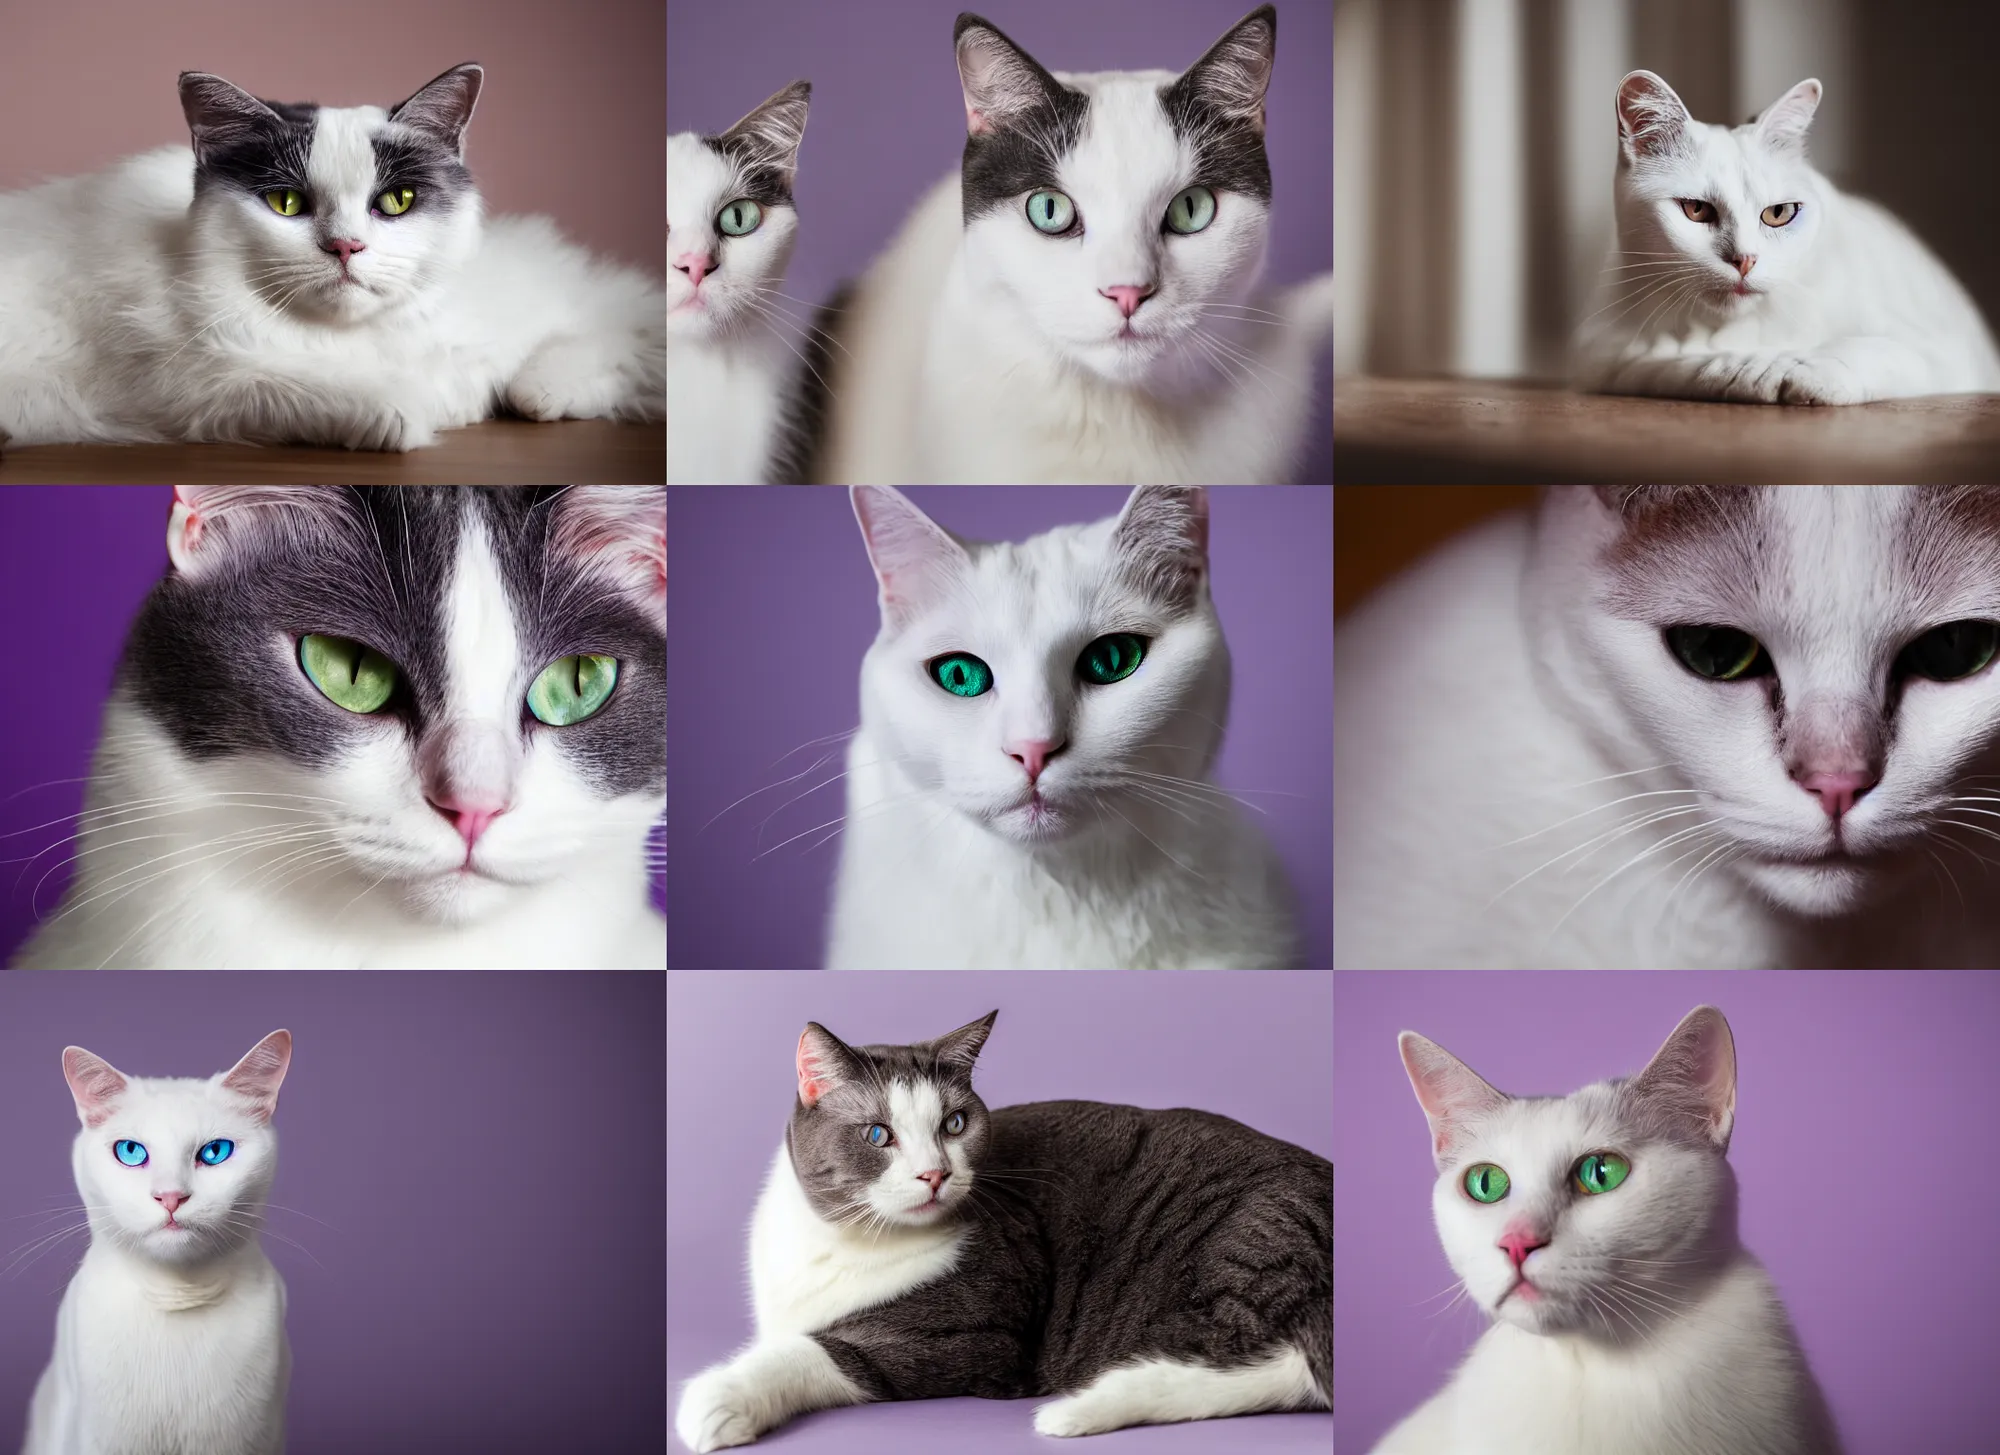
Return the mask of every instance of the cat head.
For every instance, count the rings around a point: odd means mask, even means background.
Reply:
[[[665,509],[663,487],[447,488],[426,487],[178,486],[167,537],[171,570],[149,597],[128,639],[119,690],[150,727],[106,741],[125,782],[168,801],[168,826],[275,848],[290,870],[310,861],[314,872],[266,875],[263,887],[356,904],[345,913],[380,913],[376,885],[421,919],[465,924],[538,882],[640,860],[640,844],[664,806]]]
[[[1268,238],[1271,179],[1264,141],[1264,102],[1275,54],[1276,9],[1267,4],[1246,16],[1185,72],[1051,73],[987,21],[967,13],[958,17],[954,41],[968,124],[962,166],[964,253],[974,286],[1011,307],[1044,350],[1076,367],[1116,382],[1144,381],[1178,343],[1196,346],[1204,327],[1239,313],[1262,268]]]
[[[1565,1097],[1515,1097],[1496,1090],[1445,1049],[1411,1031],[1398,1038],[1402,1061],[1427,1119],[1438,1173],[1431,1202],[1441,1245],[1472,1299],[1490,1316],[1534,1333],[1588,1333],[1621,1342],[1684,1301],[1678,1291],[1717,1266],[1736,1246],[1736,1187],[1726,1157],[1735,1107],[1735,1061],[1731,1033],[1719,1009],[1703,1005],[1690,1012],[1638,1076],[1596,1083]]]
[[[276,1138],[271,1122],[293,1049],[290,1032],[279,1029],[266,1036],[231,1069],[206,1079],[130,1077],[89,1051],[72,1045],[62,1052],[62,1066],[82,1127],[73,1145],[73,1171],[95,1237],[107,1238],[151,1261],[175,1266],[201,1262],[249,1241],[258,1229],[275,1172]]]
[[[392,109],[264,102],[216,75],[186,71],[178,84],[195,156],[193,218],[197,245],[213,275],[248,288],[279,310],[322,324],[354,325],[432,294],[474,250],[480,233],[482,201],[463,162],[463,139],[484,79],[481,66],[467,63],[445,72]]]
[[[882,627],[861,668],[863,719],[875,747],[940,808],[963,815],[1006,840],[1027,845],[1057,841],[1160,803],[1196,797],[1174,784],[1204,776],[1220,743],[1229,690],[1229,655],[1208,591],[1207,502],[1201,488],[1137,487],[1116,518],[1053,530],[1019,544],[974,542],[951,535],[892,487],[857,486],[851,498],[877,578]]]
[[[1688,304],[1714,324],[1739,316],[1792,285],[1812,252],[1824,214],[1825,182],[1806,160],[1806,133],[1823,91],[1818,79],[1803,80],[1752,121],[1735,127],[1696,122],[1668,84],[1651,71],[1633,71],[1622,80],[1615,96],[1620,152],[1614,193],[1622,248],[1648,265],[1633,270],[1646,279],[1671,276],[1685,284]]]
[[[868,1231],[881,1227],[925,1227],[955,1216],[972,1195],[990,1132],[988,1109],[971,1084],[972,1068],[997,1016],[997,1011],[934,1040],[910,1046],[849,1046],[818,1023],[807,1023],[796,1050],[797,1099],[787,1130],[787,1144],[796,1176],[815,1212],[825,1221]]]
[[[667,288],[669,331],[678,336],[703,339],[728,332],[778,311],[768,295],[781,284],[796,238],[798,222],[792,188],[809,107],[810,82],[797,81],[780,90],[719,136],[679,133],[668,138],[667,205],[669,270]]]

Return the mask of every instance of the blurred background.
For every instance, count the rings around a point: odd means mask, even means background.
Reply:
[[[1496,513],[1534,506],[1539,494],[1533,486],[1477,486],[1337,485],[1334,491],[1335,615],[1342,616],[1374,589],[1448,539]]]

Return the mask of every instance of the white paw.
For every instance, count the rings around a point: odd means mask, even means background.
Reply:
[[[392,405],[374,410],[365,410],[357,414],[338,442],[348,449],[391,452],[406,452],[435,444],[435,433]]]
[[[1121,1427],[1128,1422],[1116,1416],[1103,1400],[1095,1399],[1087,1392],[1056,1399],[1037,1408],[1034,1417],[1034,1429],[1040,1434],[1060,1437],[1083,1436],[1101,1433]]]
[[[571,417],[591,417],[596,411],[585,407],[577,391],[560,386],[544,378],[524,375],[509,383],[506,393],[507,404],[515,413],[539,421],[551,421]]]
[[[738,1381],[725,1366],[704,1372],[685,1386],[674,1425],[678,1437],[697,1455],[754,1442],[760,1432]]]
[[[1863,402],[1866,396],[1853,369],[1837,358],[1808,356],[1794,360],[1786,370],[1777,395],[1779,402],[1791,404],[1839,405]]]

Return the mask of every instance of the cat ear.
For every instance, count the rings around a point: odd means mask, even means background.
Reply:
[[[475,63],[463,63],[439,75],[390,111],[389,118],[435,137],[463,156],[463,132],[471,119],[483,85],[483,67]]]
[[[101,1125],[109,1116],[114,1102],[127,1088],[126,1078],[106,1061],[81,1047],[69,1046],[62,1053],[62,1067],[81,1122],[87,1129]]]
[[[1208,509],[1205,488],[1197,486],[1137,486],[1127,498],[1112,533],[1112,543],[1133,583],[1146,593],[1183,610],[1194,607],[1207,571]]]
[[[217,146],[226,145],[263,126],[281,122],[276,112],[257,98],[215,74],[188,71],[180,73],[178,83],[180,101],[198,159]]]
[[[1648,70],[1636,70],[1626,75],[1617,87],[1616,104],[1622,159],[1632,161],[1664,155],[1683,149],[1693,119],[1682,100],[1662,78]]]
[[[955,56],[960,75],[969,136],[987,134],[1003,128],[1044,104],[1063,88],[1048,71],[983,17],[968,12],[959,14],[954,29]]]
[[[1695,1008],[1682,1020],[1642,1072],[1625,1086],[1628,1093],[1662,1111],[1684,1133],[1705,1139],[1726,1153],[1733,1128],[1736,1075],[1732,1033],[1718,1008],[1704,1004]]]
[[[1807,79],[1794,86],[1757,119],[1758,137],[1772,151],[1803,154],[1808,130],[1821,98],[1823,89],[1819,79]]]
[[[252,1102],[258,1122],[268,1122],[275,1112],[279,1090],[288,1068],[292,1050],[292,1038],[289,1030],[279,1029],[268,1034],[231,1069],[219,1078],[219,1085]]]
[[[803,1107],[811,1108],[829,1092],[857,1075],[854,1052],[835,1035],[816,1022],[809,1022],[800,1036],[796,1051],[798,1098]]]
[[[1247,123],[1261,134],[1265,126],[1265,99],[1274,65],[1276,18],[1275,6],[1267,4],[1248,14],[1210,48],[1184,75],[1180,83],[1224,116]]]
[[[729,128],[718,140],[727,143],[738,143],[754,165],[760,165],[780,172],[789,188],[796,171],[797,157],[807,123],[811,83],[800,79],[778,91]]]
[[[336,530],[347,517],[346,486],[176,486],[167,535],[168,554],[175,569],[195,579],[217,568],[231,553],[259,536],[282,532],[313,534]]]
[[[891,486],[851,486],[850,497],[878,583],[880,606],[884,620],[896,625],[906,621],[944,589],[951,578],[971,563],[962,542],[934,523],[921,509]]]
[[[1465,1118],[1494,1111],[1509,1102],[1507,1095],[1495,1089],[1444,1048],[1416,1033],[1404,1030],[1397,1039],[1402,1062],[1429,1125],[1433,1139],[1434,1159],[1441,1168]]]
[[[666,618],[666,488],[654,486],[569,486],[556,497],[552,549],[597,569],[664,626]]]
[[[997,1008],[984,1017],[959,1028],[929,1043],[936,1060],[946,1065],[961,1068],[969,1072],[985,1042],[997,1017]]]

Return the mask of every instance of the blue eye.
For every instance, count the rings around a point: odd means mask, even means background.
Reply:
[[[963,1132],[966,1122],[963,1113],[954,1112],[946,1121],[945,1128],[948,1134],[957,1135]]]
[[[141,1143],[131,1140],[119,1140],[114,1145],[114,1154],[122,1164],[133,1167],[143,1166],[149,1161],[149,1155],[145,1146]]]
[[[891,1139],[891,1134],[887,1128],[879,1124],[872,1124],[864,1130],[864,1137],[871,1145],[879,1148],[888,1145]]]
[[[234,1142],[227,1139],[217,1139],[203,1146],[198,1153],[198,1158],[203,1164],[213,1166],[227,1160],[233,1152]]]

